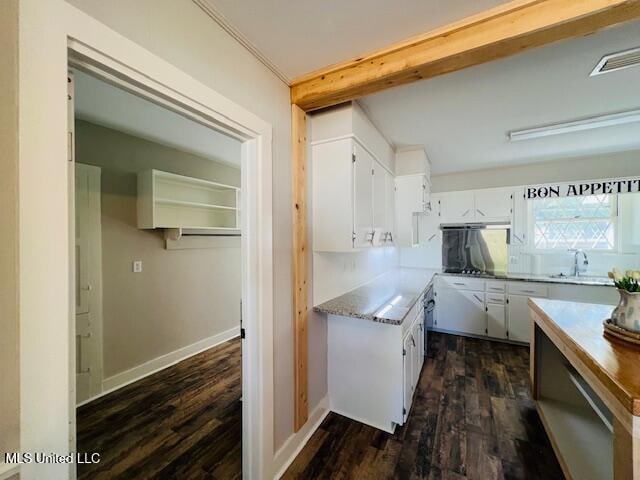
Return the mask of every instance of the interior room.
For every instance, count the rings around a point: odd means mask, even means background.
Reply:
[[[149,479],[345,479],[640,480],[640,9],[640,0],[362,0],[311,2],[243,0],[4,0],[0,2],[0,152],[0,480]]]
[[[240,142],[77,69],[69,75],[75,114],[74,130],[75,192],[76,311],[75,362],[77,446],[80,451],[99,453],[101,462],[78,465],[77,478],[113,478],[120,475],[194,478],[206,471],[225,478],[241,478],[242,409],[240,317],[241,298],[240,191]],[[207,453],[194,462],[192,457],[206,445]]]

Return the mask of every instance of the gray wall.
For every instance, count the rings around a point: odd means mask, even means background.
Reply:
[[[241,258],[239,237],[213,240],[215,248],[175,250],[165,250],[162,230],[142,230],[137,228],[137,173],[152,168],[238,186],[240,182],[240,170],[235,168],[83,121],[76,121],[76,161],[101,167],[102,251],[103,287],[103,318],[104,378],[109,377],[206,338],[239,326],[239,307],[241,295]],[[132,274],[132,260],[143,260],[143,273]]]
[[[0,459],[5,451],[17,451],[19,444],[19,347],[18,258],[18,131],[18,0],[3,0],[0,4],[0,49],[2,56],[0,67],[0,116],[2,123],[0,130],[0,148],[2,155],[0,162],[0,334]]]

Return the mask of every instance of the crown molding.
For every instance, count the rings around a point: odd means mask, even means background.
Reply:
[[[213,4],[212,0],[191,0],[198,6],[224,30],[250,52],[263,64],[277,76],[282,81],[289,87],[291,84],[291,79],[286,75],[266,56],[248,39],[236,28],[228,20]]]

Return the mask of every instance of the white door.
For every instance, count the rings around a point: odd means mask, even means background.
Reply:
[[[437,328],[443,329],[451,331],[479,335],[485,335],[487,326],[483,292],[465,291],[458,290],[451,288],[440,288],[438,292],[436,304],[438,312],[437,321]]]
[[[474,193],[471,191],[463,191],[461,192],[456,192],[444,193],[440,195],[440,213],[441,221],[445,223],[458,223],[473,222],[475,219],[475,212]]]
[[[395,179],[389,172],[385,171],[386,205],[386,230],[388,234],[386,244],[394,244],[395,240]]]
[[[413,396],[413,367],[414,363],[413,360],[414,352],[412,336],[411,336],[410,331],[406,336],[403,343],[403,417],[405,421],[409,413]]]
[[[502,189],[498,190],[480,190],[475,192],[475,219],[480,222],[505,221],[509,221],[511,217],[512,203],[512,194],[510,190]]]
[[[373,245],[374,238],[373,219],[373,193],[372,170],[374,161],[372,156],[359,145],[354,142],[355,154],[355,161],[353,161],[354,201],[354,229],[355,235],[354,246],[357,248],[369,247]]]
[[[374,238],[374,245],[384,245],[388,239],[387,220],[387,198],[386,177],[389,173],[375,161],[372,161],[373,201],[373,216]]]
[[[415,349],[413,358],[414,362],[413,378],[414,392],[417,388],[417,385],[419,381],[423,361],[422,336],[421,322],[418,318],[413,328],[413,334],[415,342]]]
[[[80,403],[102,392],[102,368],[101,255],[100,168],[76,163],[75,168],[75,252],[76,342],[76,402]]]
[[[519,295],[508,295],[507,312],[507,318],[508,338],[511,340],[530,343],[531,330],[528,300],[529,296]]]
[[[497,304],[487,303],[486,309],[487,311],[487,333],[489,337],[505,339],[506,337],[506,309],[504,304]]]
[[[416,246],[419,242],[419,219],[424,210],[424,175],[408,175],[395,177],[395,215],[396,245],[401,246]]]

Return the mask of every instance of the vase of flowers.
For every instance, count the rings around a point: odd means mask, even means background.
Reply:
[[[613,324],[634,332],[640,332],[640,271],[627,271],[623,274],[615,268],[608,274],[609,278],[613,279],[620,295],[620,301],[617,307],[613,311],[611,320]]]

